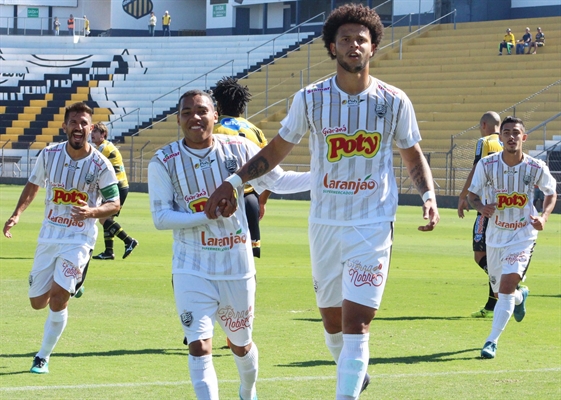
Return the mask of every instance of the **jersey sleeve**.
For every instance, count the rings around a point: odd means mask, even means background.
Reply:
[[[541,175],[537,181],[537,185],[542,192],[546,195],[552,195],[556,194],[556,189],[557,183],[555,179],[552,175],[547,165],[544,162],[542,165],[543,167]]]
[[[304,91],[302,90],[297,92],[294,98],[288,114],[281,122],[281,127],[279,131],[279,135],[288,142],[296,144],[300,142],[303,137],[309,129],[306,113],[306,109],[307,109],[304,96]]]
[[[165,168],[157,158],[153,158],[149,164],[148,169],[148,182],[150,205],[153,221],[156,228],[160,230],[166,230],[190,228],[207,223],[210,221],[203,212],[191,214],[184,212],[174,210],[174,191],[170,176]]]
[[[398,114],[395,132],[395,139],[397,147],[404,149],[412,147],[421,140],[421,136],[419,130],[413,106],[409,98],[403,92],[402,97],[401,106]]]
[[[38,186],[44,188],[46,187],[47,175],[45,165],[45,148],[40,153],[32,170],[28,180],[29,182]]]
[[[483,189],[485,182],[485,175],[483,167],[483,162],[479,161],[476,166],[476,168],[470,185],[468,191],[476,194],[481,197],[483,196]]]

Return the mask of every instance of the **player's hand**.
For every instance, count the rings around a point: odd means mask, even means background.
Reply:
[[[234,188],[229,182],[223,182],[211,195],[205,205],[204,210],[206,216],[210,219],[215,219],[220,216],[227,217],[231,216],[237,208],[237,200]]]
[[[3,229],[4,236],[8,238],[12,238],[12,233],[11,235],[10,229],[18,223],[19,219],[19,217],[17,216],[11,216],[6,222]]]
[[[90,218],[92,214],[91,209],[88,205],[88,203],[83,200],[79,199],[78,202],[79,205],[76,205],[72,206],[71,211],[71,217],[77,221],[83,221],[88,218]]]
[[[541,231],[544,229],[546,221],[545,220],[542,216],[534,216],[530,215],[530,222],[531,224],[536,230]]]
[[[432,231],[435,227],[438,222],[439,222],[440,218],[435,199],[428,199],[423,205],[423,218],[429,221],[428,225],[418,227],[418,231],[425,231],[423,232]]]
[[[457,211],[459,218],[464,218],[464,211],[468,211],[468,213],[470,209],[469,204],[468,200],[467,202],[467,197],[463,197],[459,196]]]
[[[491,218],[495,211],[496,207],[496,203],[490,203],[492,204],[487,204],[482,207],[478,210],[480,214],[487,218]]]

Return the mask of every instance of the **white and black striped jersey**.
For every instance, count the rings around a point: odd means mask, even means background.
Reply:
[[[359,95],[348,95],[337,87],[335,77],[309,86],[296,93],[288,115],[281,123],[280,136],[289,142],[298,143],[309,129],[310,135],[309,147],[311,155],[311,202],[310,222],[332,225],[353,225],[395,220],[398,201],[398,192],[393,169],[393,141],[401,148],[410,148],[421,140],[413,106],[404,92],[372,77],[369,87]]]
[[[158,150],[149,165],[148,176],[151,212],[157,229],[172,229],[174,241],[173,252],[172,273],[186,273],[200,276],[209,279],[244,279],[256,274],[251,247],[251,240],[245,213],[244,200],[238,201],[238,208],[231,217],[209,220],[203,211],[208,198],[224,180],[238,169],[261,149],[244,137],[215,134],[212,147],[202,150],[193,150],[186,147],[182,140],[171,143]],[[275,167],[270,173],[249,182],[259,193],[266,189],[275,189],[286,173],[279,167]],[[292,188],[293,193],[309,189],[309,180],[305,188],[292,183],[304,181],[286,179],[284,189]],[[238,199],[243,199],[243,185],[237,188]]]
[[[486,233],[486,246],[497,247],[537,238],[538,233],[531,224],[530,215],[537,216],[537,211],[533,205],[535,185],[547,195],[555,194],[556,183],[547,166],[543,161],[524,154],[522,162],[515,166],[511,167],[504,163],[502,156],[504,152],[499,152],[481,159],[477,164],[469,191],[478,195],[483,204],[496,203],[496,210],[489,220]]]
[[[85,244],[93,249],[97,236],[96,219],[87,219],[83,221],[77,221],[71,217],[71,206],[79,205],[78,200],[85,200],[90,207],[96,207],[100,205],[103,199],[101,190],[117,183],[117,179],[110,162],[98,151],[93,146],[89,155],[76,161],[69,156],[66,150],[66,142],[43,148],[29,178],[30,183],[46,188],[45,205],[45,215],[38,239],[38,243],[68,243]]]

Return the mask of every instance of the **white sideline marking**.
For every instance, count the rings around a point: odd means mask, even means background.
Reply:
[[[40,391],[41,390],[76,390],[106,388],[147,387],[145,386],[172,386],[191,385],[191,381],[179,381],[175,382],[137,382],[125,383],[103,384],[67,385],[49,386],[34,386],[12,387],[4,387],[0,388],[0,392]],[[495,374],[532,373],[555,372],[561,371],[561,366],[554,368],[548,368],[529,370],[505,370],[495,371],[491,370],[473,371],[460,371],[412,374],[371,374],[373,378],[395,379],[425,377],[432,377],[458,375]],[[259,382],[298,381],[312,381],[335,380],[335,376],[309,376],[307,377],[288,377],[268,378],[258,379]],[[219,380],[219,382],[234,383],[240,382],[238,380]]]

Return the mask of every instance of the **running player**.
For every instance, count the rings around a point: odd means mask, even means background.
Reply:
[[[500,115],[493,111],[488,111],[480,118],[480,126],[481,138],[477,141],[473,165],[462,190],[459,196],[458,207],[458,216],[464,219],[464,211],[469,211],[469,205],[467,199],[468,191],[476,166],[480,159],[489,155],[502,151],[502,144],[499,139]],[[473,244],[474,260],[487,275],[488,275],[485,239],[485,233],[488,220],[478,212],[473,227]],[[475,318],[484,318],[488,317],[492,318],[496,300],[493,290],[489,281],[489,290],[486,304],[479,310],[472,313],[471,316]]]
[[[66,142],[50,146],[42,150],[20,197],[15,210],[4,226],[3,232],[6,237],[12,238],[10,229],[18,223],[21,215],[36,197],[40,187],[46,187],[45,215],[39,235],[33,266],[29,276],[29,297],[32,308],[38,310],[49,306],[50,310],[45,325],[42,346],[33,361],[31,372],[40,374],[49,373],[48,363],[50,356],[65,328],[68,318],[67,308],[70,297],[78,291],[85,281],[88,265],[97,237],[96,219],[109,217],[117,212],[120,206],[117,180],[111,163],[88,142],[92,126],[92,109],[83,103],[74,103],[66,109],[62,126],[68,138]]]
[[[148,178],[151,211],[156,229],[172,229],[174,238],[172,267],[173,287],[177,310],[189,348],[188,362],[191,380],[198,399],[218,400],[218,383],[212,360],[212,342],[214,323],[218,323],[227,335],[241,381],[239,395],[242,400],[257,399],[255,386],[258,372],[258,350],[252,339],[253,321],[255,310],[255,268],[243,202],[231,217],[209,220],[203,212],[206,201],[216,186],[259,151],[258,147],[243,137],[212,134],[217,117],[210,94],[192,89],[181,96],[178,106],[178,123],[184,134],[184,138],[161,148],[149,163]],[[268,174],[251,182],[258,192],[267,187],[279,191],[286,187],[286,193],[309,190],[309,174],[291,172],[276,168]],[[240,197],[244,189],[239,188],[235,194]],[[234,210],[232,203],[227,208]]]
[[[487,246],[489,279],[498,298],[493,318],[492,329],[480,353],[483,358],[495,358],[498,340],[512,314],[517,322],[521,322],[526,313],[526,301],[529,291],[527,287],[518,284],[525,279],[539,231],[543,230],[556,202],[556,182],[545,163],[523,153],[523,143],[528,139],[522,119],[508,116],[502,122],[500,128],[500,137],[505,150],[482,159],[477,165],[469,191],[468,199],[473,208],[489,219],[487,231]],[[545,194],[543,212],[539,216],[533,204],[534,186],[538,186]]]
[[[100,218],[99,223],[104,227],[104,233],[105,251],[92,257],[93,259],[104,260],[115,260],[113,245],[115,235],[124,242],[125,250],[122,259],[127,258],[138,245],[138,241],[127,234],[118,223],[114,221],[114,217],[118,217],[128,195],[129,186],[121,153],[114,144],[107,140],[108,130],[105,124],[101,123],[94,124],[91,136],[92,141],[98,149],[112,164],[118,180],[121,207],[115,215],[108,218]]]
[[[326,343],[337,364],[336,399],[356,399],[368,383],[369,343],[370,324],[379,308],[388,275],[398,194],[393,168],[392,141],[396,142],[400,154],[423,201],[423,217],[429,222],[418,229],[422,231],[432,231],[439,220],[431,171],[418,143],[421,139],[412,104],[404,92],[369,75],[370,62],[383,36],[383,26],[377,13],[372,9],[359,4],[347,4],[334,10],[323,25],[323,40],[331,58],[337,60],[335,76],[319,83],[308,86],[296,94],[287,117],[282,121],[279,133],[273,140],[213,193],[205,207],[205,213],[211,218],[216,218],[216,207],[226,201],[233,202],[232,189],[251,179],[255,179],[278,165],[306,133],[310,131],[311,175],[312,187],[309,226],[313,282],[325,332]],[[224,206],[222,216],[231,211]]]

